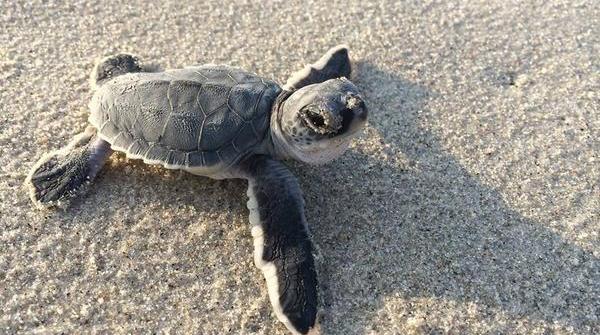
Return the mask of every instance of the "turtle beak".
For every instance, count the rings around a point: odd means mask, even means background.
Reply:
[[[300,89],[290,97],[289,103],[293,106],[297,104],[302,106],[298,111],[296,115],[306,127],[316,134],[327,138],[342,137],[352,135],[364,127],[368,116],[368,112],[364,102],[358,93],[356,88],[351,82],[344,78],[339,78],[326,81],[322,83],[310,85]]]
[[[328,111],[315,105],[308,105],[301,109],[300,115],[305,125],[315,132],[322,135],[330,135],[338,133],[341,128],[343,122],[341,118]]]

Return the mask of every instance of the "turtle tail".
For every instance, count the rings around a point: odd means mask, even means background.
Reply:
[[[127,73],[142,72],[143,70],[140,64],[139,57],[129,54],[122,53],[106,57],[97,62],[90,76],[90,82],[92,87],[99,86],[106,81],[110,79]]]

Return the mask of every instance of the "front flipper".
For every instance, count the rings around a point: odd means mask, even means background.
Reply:
[[[305,86],[326,81],[332,79],[343,77],[349,78],[351,73],[351,64],[348,53],[348,48],[344,45],[339,45],[332,48],[315,63],[306,66],[301,70],[295,73],[289,78],[284,87],[287,90],[299,89]]]
[[[251,233],[254,240],[254,261],[256,266],[262,270],[267,283],[269,297],[277,318],[294,334],[317,334],[317,282],[311,243],[308,233],[304,213],[304,202],[297,180],[282,163],[263,156],[249,158],[242,166],[243,175],[249,180],[248,197],[248,207],[250,211]]]
[[[55,205],[58,201],[67,200],[69,196],[75,194],[85,182],[92,180],[100,170],[111,153],[110,144],[102,140],[96,136],[96,130],[92,127],[88,127],[84,132],[78,135],[65,147],[44,156],[35,164],[25,182],[30,191],[30,196],[33,202],[44,207]]]

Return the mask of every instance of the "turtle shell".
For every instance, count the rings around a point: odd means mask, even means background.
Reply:
[[[131,73],[116,77],[104,83],[95,93],[90,106],[90,123],[97,128],[100,137],[110,143],[113,149],[125,152],[129,158],[142,158],[146,163],[163,165],[168,168],[185,169],[198,174],[210,175],[217,169],[228,167],[239,161],[243,156],[252,152],[265,138],[269,125],[271,107],[281,89],[276,83],[239,69],[226,66],[205,65],[154,73]]]

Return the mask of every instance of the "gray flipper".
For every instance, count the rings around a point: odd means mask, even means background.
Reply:
[[[59,201],[66,200],[77,192],[83,184],[94,179],[112,152],[110,144],[97,137],[95,128],[89,126],[84,132],[78,135],[65,147],[44,156],[35,164],[25,182],[30,191],[30,197],[37,205],[48,206],[54,205]]]
[[[248,205],[250,212],[251,231],[254,241],[254,261],[256,266],[261,269],[266,280],[270,300],[277,318],[294,334],[318,334],[317,313],[317,282],[311,243],[308,234],[304,212],[304,201],[297,180],[282,163],[263,156],[255,156],[241,164],[243,175],[249,182],[248,194],[249,198]]]
[[[298,89],[305,86],[326,81],[326,80],[344,77],[349,78],[351,73],[351,63],[349,58],[347,45],[339,45],[332,48],[314,64],[307,65],[301,70],[295,73],[289,78],[284,86],[286,90]]]
[[[97,62],[90,76],[90,83],[92,87],[101,85],[103,82],[120,75],[127,73],[142,72],[143,70],[140,64],[139,58],[130,54],[122,53],[106,57]]]

